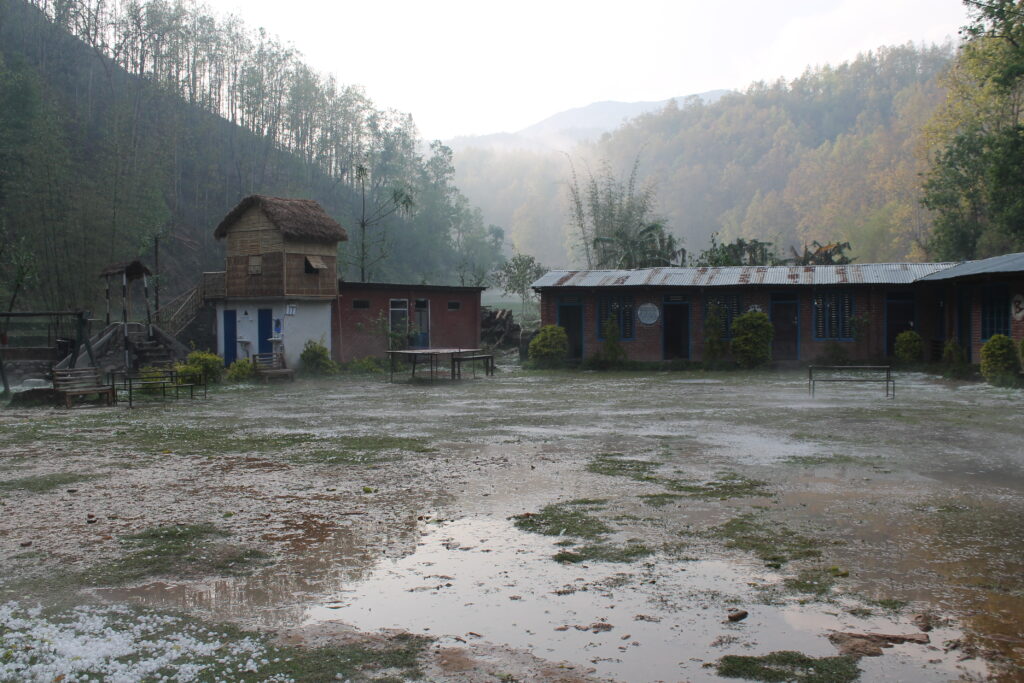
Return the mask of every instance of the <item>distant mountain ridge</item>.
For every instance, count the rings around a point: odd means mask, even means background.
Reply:
[[[663,100],[634,102],[607,101],[597,102],[559,112],[539,122],[513,133],[499,133],[475,136],[460,136],[445,142],[456,151],[468,148],[533,150],[568,149],[585,140],[596,140],[605,133],[613,131],[626,121],[646,113],[661,111],[672,99],[681,104],[694,97],[706,104],[711,104],[733,91],[721,89],[692,95],[682,96]]]

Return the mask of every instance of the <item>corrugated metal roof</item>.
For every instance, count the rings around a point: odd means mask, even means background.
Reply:
[[[964,262],[947,269],[929,275],[922,278],[929,281],[944,280],[961,277],[975,275],[1006,273],[1024,273],[1024,252],[998,256],[980,260]]]
[[[804,266],[690,267],[672,267],[631,270],[588,270],[572,271],[564,270],[550,271],[532,284],[535,289],[551,287],[706,287],[756,285],[778,286],[787,285],[895,284],[908,284],[927,276],[951,268],[957,264],[951,263],[892,263]]]

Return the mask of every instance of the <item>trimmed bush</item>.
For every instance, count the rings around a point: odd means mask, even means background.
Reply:
[[[922,362],[924,351],[924,342],[920,334],[912,330],[907,330],[898,334],[895,340],[894,355],[899,362],[910,364]]]
[[[942,357],[943,376],[948,378],[963,379],[969,377],[972,371],[969,363],[967,363],[965,354],[962,348],[955,339],[949,339],[944,345]]]
[[[755,368],[768,362],[771,358],[771,349],[774,333],[774,329],[766,313],[758,311],[750,311],[735,317],[732,326],[732,339],[731,346],[733,357],[742,368]]]
[[[203,351],[193,351],[187,356],[185,365],[192,366],[199,368],[199,372],[211,383],[219,383],[224,373],[224,359],[216,354]]]
[[[603,370],[623,368],[626,364],[627,354],[621,342],[619,326],[613,317],[609,317],[602,326],[602,335],[604,339],[600,349],[584,363],[584,368]]]
[[[303,373],[311,375],[333,375],[338,373],[339,369],[337,364],[330,357],[330,353],[324,344],[313,340],[308,340],[300,356],[301,366]]]
[[[981,350],[981,373],[988,382],[996,386],[1016,386],[1019,382],[1020,360],[1014,343],[1007,335],[997,334],[991,337],[983,346]]]
[[[556,367],[563,364],[567,359],[569,347],[568,336],[565,329],[556,325],[542,326],[529,344],[528,353],[529,360],[538,367]]]
[[[712,303],[708,307],[704,322],[703,355],[704,364],[709,367],[715,367],[728,352],[728,342],[722,339],[722,330],[724,323],[724,317],[720,306]]]
[[[226,375],[228,380],[232,382],[244,382],[252,379],[255,373],[254,365],[250,358],[243,358],[235,361],[228,367]]]
[[[174,368],[177,373],[177,382],[180,384],[202,384],[204,376],[204,367],[196,364],[186,363],[177,363]]]
[[[341,370],[356,374],[378,374],[384,372],[387,367],[387,361],[377,357],[368,356],[363,358],[353,360],[348,363],[341,366]]]

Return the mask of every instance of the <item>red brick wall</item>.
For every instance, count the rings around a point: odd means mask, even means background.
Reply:
[[[973,363],[980,363],[981,357],[981,348],[984,343],[981,336],[981,328],[983,297],[983,289],[989,282],[975,283],[971,288],[971,359]],[[1024,277],[1009,277],[991,281],[995,283],[1008,285],[1008,292],[1011,305],[1014,296],[1019,294],[1024,295]],[[1010,335],[1019,349],[1021,341],[1024,337],[1024,321],[1015,321],[1011,313],[1010,320]]]
[[[381,329],[381,320],[386,331],[391,299],[404,299],[408,301],[410,324],[415,320],[415,299],[428,299],[430,314],[430,346],[436,348],[477,348],[480,342],[480,292],[475,290],[431,290],[419,289],[414,286],[389,288],[361,287],[355,283],[343,283],[333,318],[335,359],[344,362],[369,356],[383,357],[387,349],[387,340]],[[367,300],[370,308],[353,309],[353,300]],[[459,310],[448,310],[448,302],[460,302]]]
[[[909,291],[906,286],[853,286],[855,316],[866,316],[868,325],[865,337],[858,341],[834,341],[854,361],[880,360],[886,356],[886,305],[888,292]],[[689,302],[690,324],[690,360],[703,359],[704,333],[703,324],[706,296],[710,291],[697,288],[685,289],[623,289],[606,291],[632,294],[635,308],[645,303],[655,303],[661,310],[665,295],[683,294]],[[542,291],[541,310],[542,324],[557,324],[559,296],[578,296],[584,308],[584,356],[589,357],[599,349],[601,343],[597,337],[597,300],[602,290],[548,290]],[[813,287],[801,287],[795,291],[799,313],[799,361],[812,362],[823,357],[833,342],[814,338]],[[662,317],[650,327],[635,321],[635,338],[621,342],[631,360],[658,361],[663,359]],[[945,326],[939,317],[936,302],[941,290],[915,291],[916,330],[926,339],[945,339]],[[724,293],[738,293],[741,312],[756,306],[769,315],[771,311],[771,295],[776,292],[794,292],[786,289],[760,287],[756,288],[721,288],[713,291]]]

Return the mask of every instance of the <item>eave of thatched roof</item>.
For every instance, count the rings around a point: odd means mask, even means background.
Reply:
[[[223,239],[233,224],[247,211],[253,207],[258,207],[282,233],[288,239],[330,243],[347,240],[347,234],[337,221],[330,217],[316,201],[305,199],[282,198],[259,195],[252,195],[243,199],[222,221],[217,227],[214,234],[216,239]]]
[[[143,264],[139,260],[128,262],[124,262],[112,264],[104,268],[100,273],[100,277],[107,277],[124,273],[129,281],[136,280],[144,276],[152,276],[151,271]]]

